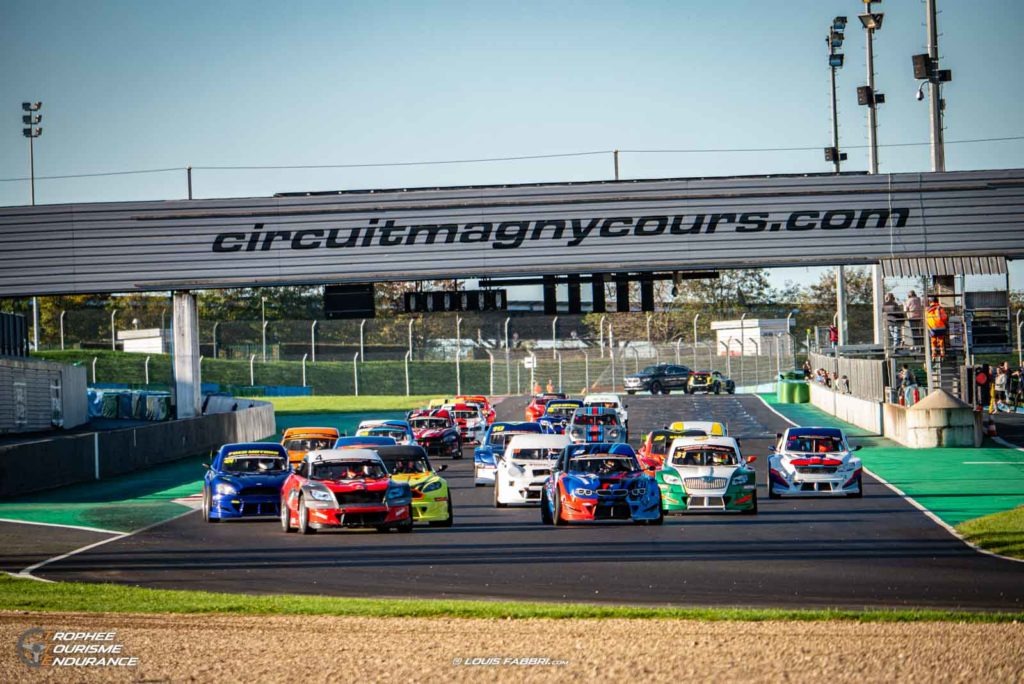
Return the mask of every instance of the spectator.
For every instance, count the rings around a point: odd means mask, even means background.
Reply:
[[[1007,393],[1009,376],[1007,370],[1001,366],[996,368],[996,374],[994,384],[994,399],[997,405],[1000,403],[1007,404]]]
[[[892,349],[896,349],[902,346],[902,331],[904,322],[906,317],[903,308],[895,297],[892,292],[885,294],[885,299],[883,305],[883,313],[889,334]]]
[[[837,391],[846,394],[851,394],[850,383],[847,375],[842,375],[837,383]]]
[[[910,341],[909,347],[917,347],[917,342],[921,337],[921,324],[923,309],[922,303],[915,291],[911,290],[903,306],[906,315],[908,332],[907,337]]]
[[[915,375],[912,369],[910,369],[907,364],[903,364],[898,375],[899,383],[899,387],[904,389],[917,384]]]
[[[975,402],[977,406],[982,407],[986,406],[989,402],[991,379],[991,368],[986,364],[975,367]]]
[[[830,325],[828,331],[828,335],[830,346],[835,347],[838,343],[839,338],[838,329],[835,325]]]
[[[940,361],[944,361],[946,346],[946,337],[948,330],[948,314],[939,302],[938,297],[934,296],[930,298],[925,318],[929,334],[932,357]]]
[[[805,359],[802,367],[805,380],[811,379],[812,373],[812,368],[809,359]]]

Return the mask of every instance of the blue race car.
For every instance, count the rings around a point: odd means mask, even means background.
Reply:
[[[618,409],[594,406],[582,406],[575,411],[565,430],[573,443],[607,443],[628,442],[628,436],[626,428],[621,422],[620,415]]]
[[[545,482],[541,495],[541,519],[543,524],[563,525],[571,522],[601,520],[631,520],[636,523],[662,524],[664,519],[659,488],[656,481],[642,469],[631,446],[623,443],[593,443],[589,444],[573,444],[565,447],[552,473]]]
[[[552,399],[546,404],[545,413],[538,418],[537,422],[541,424],[542,428],[546,431],[553,434],[564,434],[566,426],[572,418],[575,410],[583,406],[582,400],[560,400]]]
[[[203,485],[203,519],[211,523],[226,519],[249,517],[279,517],[280,491],[283,483],[289,474],[288,453],[280,443],[236,443],[223,445],[208,468]]]
[[[504,453],[507,443],[514,435],[523,434],[540,434],[544,432],[540,424],[535,422],[495,422],[489,426],[481,440],[480,446],[476,447],[474,451],[474,486],[494,485],[497,465],[496,459]]]

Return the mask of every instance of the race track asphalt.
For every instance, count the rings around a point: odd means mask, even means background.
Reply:
[[[760,509],[758,516],[695,515],[669,518],[661,528],[611,522],[555,528],[541,525],[537,508],[495,509],[491,489],[473,487],[471,457],[451,462],[446,476],[453,487],[456,521],[451,529],[423,527],[408,535],[357,531],[328,531],[309,536],[282,533],[276,521],[205,524],[196,513],[44,566],[37,574],[47,579],[122,583],[150,587],[257,593],[289,593],[358,596],[516,599],[648,604],[789,607],[927,607],[1024,611],[1024,564],[990,557],[973,551],[888,488],[866,477],[863,499],[769,500],[764,489],[767,447],[786,423],[754,396],[669,396],[629,396],[630,426],[633,436],[676,420],[709,419],[727,421],[732,435],[741,439],[746,454],[757,454]],[[499,418],[520,419],[525,401],[514,397],[497,405]]]

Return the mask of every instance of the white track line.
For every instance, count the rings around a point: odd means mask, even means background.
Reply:
[[[111,535],[117,535],[122,534],[122,532],[92,527],[73,525],[41,522],[22,520],[4,518],[0,518],[0,523],[7,523],[33,525],[72,529]]]
[[[1024,563],[1024,559],[1014,558],[989,551],[980,547],[964,538],[956,529],[945,522],[921,504],[898,488],[865,467],[864,472],[891,490],[958,540],[978,553],[997,558],[1018,563]],[[798,427],[797,424],[773,408],[759,395],[754,395],[771,411],[791,425]]]
[[[197,512],[194,510],[188,510],[168,519],[156,522],[134,531],[125,533],[118,533],[114,536],[82,547],[69,552],[45,560],[28,567],[19,572],[17,576],[28,577],[45,581],[52,581],[34,577],[31,573],[48,564],[65,559],[83,552],[111,542],[121,540],[164,524],[185,516]]]

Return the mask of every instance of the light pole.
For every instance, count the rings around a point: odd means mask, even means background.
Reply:
[[[29,139],[30,159],[30,187],[31,205],[35,206],[34,169],[34,139],[39,137],[43,131],[42,127],[37,126],[41,121],[41,114],[36,113],[42,108],[42,102],[22,102],[22,110],[27,113],[22,116],[22,121],[25,127],[23,129],[23,135]]]
[[[115,308],[111,313],[110,319],[111,335],[111,346],[112,350],[116,351],[116,337],[115,322],[115,318],[117,314],[117,310]]]
[[[745,332],[745,319],[747,315],[747,311],[741,315],[740,324],[741,322],[740,331],[740,337],[739,341],[740,345],[740,377],[742,380],[745,376],[745,340],[744,336]]]
[[[874,32],[881,29],[884,13],[872,13],[872,4],[871,0],[865,0],[865,13],[857,15],[865,30],[866,42],[866,57],[867,85],[857,88],[858,104],[868,107],[869,166],[868,172],[872,174],[878,174],[877,117],[877,105],[884,103],[885,99],[883,94],[875,92],[873,49]]]
[[[62,310],[59,318],[60,336],[60,342],[61,350],[65,350],[64,322],[64,319],[66,314],[66,310]]]
[[[364,333],[365,329],[366,319],[362,319],[360,323],[359,330],[359,358],[360,362],[365,362],[364,349]]]
[[[697,323],[700,316],[699,312],[694,315],[693,321],[693,339],[694,349],[693,353],[694,361],[694,368],[698,367],[697,366],[697,346],[698,342]]]
[[[255,386],[254,377],[254,364],[256,356],[255,354],[251,354],[250,359],[250,386]]]
[[[406,352],[405,357],[404,369],[405,371],[405,376],[406,396],[410,396],[410,384],[409,365],[412,354],[412,350],[411,349]]]
[[[353,355],[353,369],[354,391],[354,396],[359,396],[358,369],[359,354],[358,352]]]
[[[609,322],[608,330],[609,336],[608,340],[609,344],[609,354],[611,369],[612,392],[614,392],[616,383],[615,372],[614,342],[614,340],[612,325]]]
[[[585,393],[589,391],[590,386],[589,363],[589,355],[586,350],[582,350],[583,355],[585,360]],[[1019,327],[1017,332],[1019,333]]]
[[[306,372],[306,362],[309,355],[304,353],[302,359],[302,386],[306,387],[307,383]]]
[[[556,325],[559,318],[558,316],[555,316],[552,321],[552,341],[553,359],[557,358],[556,352],[557,350],[557,338]]]
[[[214,321],[212,332],[213,352],[212,356],[217,359],[217,329],[219,325],[219,321]]]
[[[266,347],[266,332],[267,324],[265,312],[266,296],[261,297],[261,301],[262,345],[262,360],[265,364],[267,360]]]
[[[929,109],[932,170],[936,172],[945,171],[943,135],[943,123],[945,104],[941,96],[941,84],[952,80],[951,70],[939,70],[936,0],[926,0],[926,24],[928,36],[928,53],[913,56],[914,77],[922,81],[916,95],[919,101],[924,99],[923,88],[929,84]]]
[[[413,327],[415,320],[413,317],[408,324],[408,352],[411,358],[413,351]]]
[[[603,359],[604,356],[604,328],[606,320],[606,315],[601,315],[599,322],[599,338],[600,354]]]
[[[457,315],[456,318],[456,394],[461,396],[461,324],[463,319]]]
[[[651,345],[651,326],[652,314],[647,312],[646,319],[646,339],[649,348]]]
[[[506,317],[504,324],[505,342],[506,377],[506,384],[507,394],[511,395],[511,378],[510,355],[510,342],[509,333],[510,317]]]
[[[847,19],[845,16],[837,16],[833,20],[826,37],[826,43],[828,47],[828,62],[830,70],[831,90],[832,140],[832,146],[824,148],[825,160],[833,163],[834,173],[840,173],[841,167],[841,162],[847,158],[846,154],[840,152],[839,145],[836,81],[836,69],[843,67],[844,55],[838,51],[842,46]]]
[[[39,350],[39,314],[38,297],[33,296],[32,301],[33,325],[33,343],[34,349],[37,353]]]
[[[311,363],[315,364],[316,360],[316,356],[315,352],[316,346],[316,329],[318,324],[318,320],[314,320],[311,326]]]
[[[485,350],[489,358],[489,393],[492,397],[494,394],[494,358],[493,353],[489,350]]]

